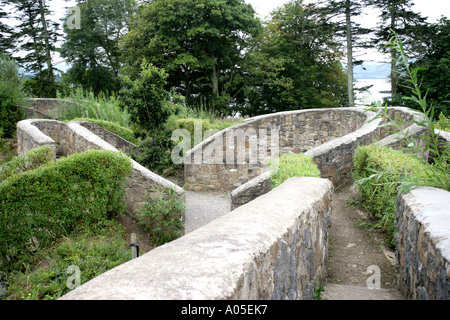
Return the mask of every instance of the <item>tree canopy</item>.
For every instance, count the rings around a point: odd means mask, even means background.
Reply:
[[[241,0],[155,0],[143,5],[132,21],[131,28],[124,39],[122,49],[124,60],[128,65],[130,74],[135,73],[143,58],[157,67],[162,68],[169,74],[167,81],[168,85],[187,98],[188,103],[198,103],[202,97],[216,110],[221,111],[233,100],[239,100],[243,84],[241,79],[246,76],[243,67],[248,51],[253,44],[253,40],[261,33],[262,29],[261,23],[250,5]]]

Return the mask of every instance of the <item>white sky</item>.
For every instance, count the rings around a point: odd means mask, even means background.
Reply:
[[[450,18],[450,0],[415,0],[413,10],[428,18],[428,22],[435,22],[443,15]],[[253,6],[258,15],[262,18],[267,17],[270,13],[272,11],[290,1],[288,0],[244,0]],[[60,22],[60,19],[64,17],[66,13],[66,8],[76,4],[76,0],[63,1],[65,0],[47,0],[50,4],[50,8],[53,13],[53,20]],[[376,26],[378,19],[378,14],[375,12],[367,12],[360,17],[358,22],[365,27],[372,28]],[[380,61],[385,60],[374,48],[357,58],[364,60]],[[318,0],[304,0],[305,3],[314,3]]]

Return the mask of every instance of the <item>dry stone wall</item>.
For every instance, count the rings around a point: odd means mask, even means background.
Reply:
[[[396,219],[396,224],[398,231],[396,238],[396,255],[399,263],[398,278],[398,285],[403,295],[409,299],[420,300],[450,300],[450,212],[448,208],[450,201],[450,192],[439,189],[427,187],[422,187],[413,190],[409,193],[400,197],[397,202]]]
[[[121,265],[80,286],[61,298],[63,300],[125,299],[174,300],[198,299],[203,300],[243,299],[293,299],[313,300],[315,286],[324,283],[327,274],[328,242],[333,186],[328,180],[316,178],[292,178],[267,194],[241,207],[178,239],[157,248],[138,258]]]
[[[358,146],[376,143],[389,146],[398,149],[403,147],[399,140],[397,135],[393,135],[388,132],[395,128],[389,127],[378,128],[384,122],[379,117],[377,120],[375,112],[366,112],[361,108],[346,108],[357,114],[361,117],[358,121],[363,121],[363,124],[356,130],[333,139],[311,149],[304,153],[311,156],[321,172],[321,177],[328,179],[332,182],[337,189],[351,181],[351,170],[353,167],[353,155]],[[255,198],[259,195],[266,193],[270,188],[270,175],[266,172],[246,182],[231,192],[231,208],[235,208]],[[387,112],[393,117],[397,117],[403,120],[403,127],[408,129],[411,134],[424,134],[425,129],[415,124],[414,121],[419,121],[422,117],[415,112],[405,108],[391,107]],[[331,109],[337,112],[341,109]]]
[[[336,109],[314,109],[280,113],[257,117],[249,120],[244,123],[222,131],[211,137],[188,152],[185,159],[185,173],[186,189],[195,191],[214,190],[232,190],[238,187],[268,170],[268,161],[273,157],[277,157],[281,154],[305,152],[330,141],[359,129],[366,122],[367,116],[359,108],[338,108]]]

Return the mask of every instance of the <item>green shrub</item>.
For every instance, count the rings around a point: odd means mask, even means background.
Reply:
[[[279,167],[277,171],[271,175],[272,185],[272,189],[282,184],[283,182],[292,177],[320,177],[320,171],[315,163],[314,163],[312,158],[305,154],[302,153],[298,154],[284,154],[279,157]]]
[[[2,133],[0,136],[7,138],[13,137],[16,131],[16,124],[25,117],[24,109],[20,106],[24,106],[26,96],[23,90],[23,84],[18,73],[18,68],[15,62],[6,56],[0,55],[0,130]]]
[[[155,246],[158,246],[176,239],[182,236],[184,225],[182,218],[183,213],[185,210],[185,203],[181,200],[179,198],[175,191],[170,189],[167,193],[155,198],[149,199],[138,213],[139,217],[139,223],[149,234],[149,242]]]
[[[77,154],[46,165],[36,169],[12,176],[0,184],[0,259],[2,263],[0,268],[4,270],[14,269],[26,262],[34,251],[51,246],[56,239],[70,234],[80,228],[85,228],[113,218],[122,213],[124,209],[125,182],[132,169],[130,159],[123,154],[118,152],[97,150],[91,150],[84,153]]]
[[[352,174],[355,185],[358,189],[364,208],[368,210],[373,218],[375,218],[380,222],[376,225],[388,233],[390,242],[393,246],[395,231],[395,202],[400,186],[408,179],[413,179],[412,176],[420,177],[426,174],[431,169],[415,156],[385,146],[375,145],[358,147],[353,158],[354,166]]]
[[[90,122],[96,124],[109,131],[116,134],[126,140],[135,144],[139,142],[138,141],[135,137],[134,133],[131,129],[121,126],[118,124],[111,122],[103,120],[98,119],[82,118],[76,118],[74,119],[69,120],[72,121],[81,121]]]
[[[38,168],[39,167],[52,161],[53,159],[53,152],[51,147],[47,146],[42,146],[31,150],[25,153],[24,155],[15,157],[10,161],[2,166],[0,170],[0,182],[7,179],[12,175]]]
[[[172,157],[171,153],[172,149],[175,145],[171,138],[171,132],[164,130],[155,130],[144,139],[139,142],[138,147],[138,153],[134,157],[136,161],[151,170],[156,172],[161,175],[165,175],[165,171],[178,167],[172,162]]]
[[[67,284],[73,284],[70,278],[73,274],[68,271],[70,266],[75,266],[79,268],[80,272],[80,285],[105,272],[131,259],[131,252],[125,239],[125,235],[121,223],[112,221],[108,228],[95,235],[85,234],[75,237],[63,239],[54,245],[52,249],[45,253],[45,261],[44,266],[36,270],[32,267],[22,272],[18,271],[14,271],[9,274],[7,282],[8,288],[6,295],[10,300],[54,300],[69,292],[71,289]]]
[[[435,124],[436,128],[437,129],[445,131],[450,132],[450,119],[449,119],[442,113],[440,113],[438,122]]]

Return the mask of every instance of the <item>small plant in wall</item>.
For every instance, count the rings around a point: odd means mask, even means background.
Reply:
[[[142,208],[138,213],[139,219],[139,223],[149,234],[149,241],[153,246],[158,246],[176,239],[182,236],[184,227],[183,214],[185,210],[185,202],[179,199],[178,195],[175,190],[169,189],[157,197],[149,198]]]

